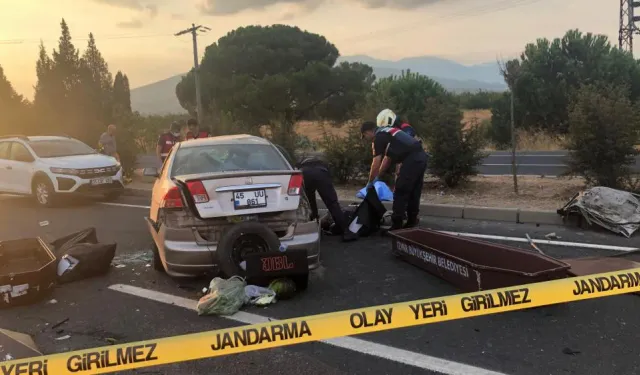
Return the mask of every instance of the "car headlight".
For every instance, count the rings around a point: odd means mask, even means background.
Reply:
[[[68,168],[63,168],[51,167],[50,170],[53,173],[59,174],[74,175],[78,175],[79,173],[80,172],[76,169]]]

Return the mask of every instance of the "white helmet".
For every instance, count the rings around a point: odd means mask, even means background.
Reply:
[[[377,116],[377,120],[376,122],[378,127],[393,126],[394,123],[396,118],[396,115],[392,110],[388,109],[383,109]]]

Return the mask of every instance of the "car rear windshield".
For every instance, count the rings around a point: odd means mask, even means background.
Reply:
[[[60,140],[47,140],[31,141],[29,144],[38,157],[43,158],[47,158],[82,155],[94,154],[97,152],[89,146],[77,140],[69,139],[62,139]]]
[[[245,171],[271,171],[288,170],[290,169],[285,160],[277,151],[273,146],[269,145],[252,144],[248,145],[226,144],[227,145],[203,146],[180,148],[176,152],[172,167],[172,176],[194,174],[220,173],[224,172]]]

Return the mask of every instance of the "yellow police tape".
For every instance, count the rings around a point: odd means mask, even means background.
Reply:
[[[219,356],[353,335],[420,325],[555,304],[636,292],[640,292],[640,268],[592,275],[586,277],[578,277],[464,294],[329,313],[240,327],[89,349],[0,363],[0,375],[38,375],[99,374]]]

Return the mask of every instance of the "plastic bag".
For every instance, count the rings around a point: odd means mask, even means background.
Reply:
[[[393,193],[386,183],[380,181],[374,182],[374,187],[380,201],[393,201]],[[367,191],[365,187],[356,194],[356,198],[361,199],[365,198]]]
[[[224,279],[217,277],[212,280],[209,287],[209,293],[202,297],[198,302],[197,307],[198,315],[233,315],[248,301],[245,291],[246,282],[240,276],[234,276],[229,279]]]
[[[245,288],[245,294],[251,304],[258,306],[262,306],[270,304],[275,302],[276,293],[270,289],[254,285],[247,285]]]

